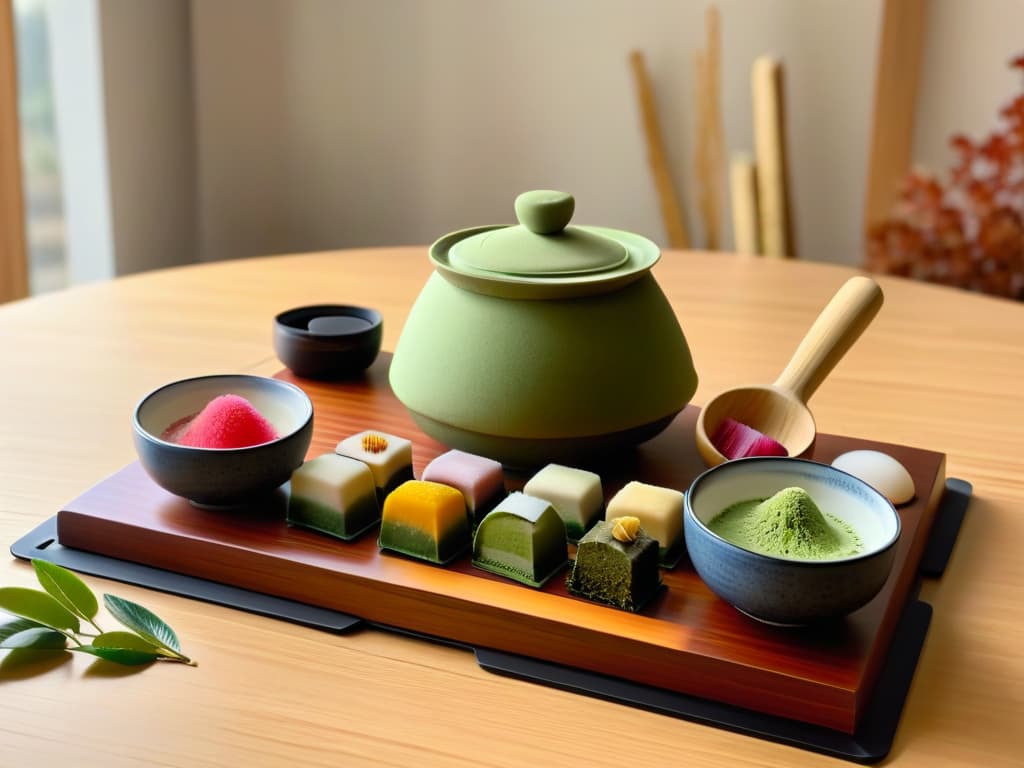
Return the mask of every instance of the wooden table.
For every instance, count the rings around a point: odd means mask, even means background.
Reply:
[[[96,592],[110,591],[146,605],[176,628],[199,668],[163,664],[140,671],[100,672],[85,656],[0,667],[0,765],[139,766],[281,765],[332,766],[377,762],[396,765],[748,765],[837,764],[831,758],[653,713],[488,674],[464,651],[371,629],[341,636],[88,576]],[[922,595],[936,610],[889,761],[917,765],[1022,765],[1024,581],[1024,305],[893,279],[879,278],[887,299],[878,318],[811,400],[820,430],[946,452],[948,475],[973,482],[975,494],[944,579],[924,584]],[[88,487],[133,460],[129,414],[140,395],[169,380],[212,372],[274,373],[281,368],[270,343],[271,317],[282,309],[321,301],[375,306],[385,314],[384,349],[393,349],[409,308],[430,270],[425,248],[391,248],[288,256],[218,263],[128,277],[0,307],[4,375],[0,388],[0,540],[9,545]],[[685,329],[701,379],[695,403],[732,384],[773,381],[818,311],[853,270],[831,265],[669,251],[654,270]],[[13,559],[0,565],[0,585],[37,586],[31,567]]]

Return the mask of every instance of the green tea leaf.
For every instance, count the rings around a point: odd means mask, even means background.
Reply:
[[[79,619],[52,596],[46,592],[20,587],[0,587],[0,608],[16,616],[29,619],[52,628],[70,630],[77,633],[80,628]]]
[[[59,632],[48,627],[38,625],[34,625],[17,632],[8,635],[0,640],[0,649],[30,648],[35,649],[65,649],[67,638]]]
[[[159,653],[159,648],[147,639],[132,632],[118,631],[104,632],[93,639],[92,646],[103,648],[118,648],[128,650]]]
[[[33,559],[32,563],[39,581],[46,591],[71,612],[84,619],[91,621],[98,613],[98,602],[93,592],[79,577],[70,571],[47,561]]]
[[[127,649],[99,647],[94,645],[86,645],[71,648],[70,650],[89,654],[108,661],[128,666],[137,666],[152,663],[162,656],[155,651],[139,651]]]
[[[0,642],[12,635],[28,629],[44,626],[32,620],[21,618],[14,618],[0,625]]]
[[[151,642],[154,646],[167,648],[180,653],[180,646],[178,638],[172,628],[150,611],[142,606],[128,600],[108,594],[104,594],[104,603],[109,612],[120,622]]]
[[[0,625],[0,649],[27,648],[65,648],[66,638],[63,634],[29,619],[18,618]]]
[[[100,634],[94,639],[93,644],[74,649],[114,662],[126,665],[140,665],[161,659],[191,663],[188,659],[172,651],[161,650],[149,640],[132,632],[120,631],[113,631]]]

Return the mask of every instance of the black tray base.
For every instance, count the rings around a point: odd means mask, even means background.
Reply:
[[[472,648],[481,667],[488,671],[686,719],[860,763],[878,762],[889,753],[931,621],[931,605],[911,598],[899,620],[876,686],[857,732],[853,735],[811,724],[757,712],[586,671],[484,648]],[[11,545],[11,553],[18,558],[45,560],[78,572],[111,579],[334,632],[344,632],[368,624],[357,617],[293,601],[67,547],[57,542],[56,517],[50,518]],[[921,564],[921,575],[938,578],[944,572],[965,514],[972,490],[970,483],[950,477],[940,503]],[[382,629],[423,637],[391,627],[374,625]],[[425,638],[458,646],[442,638]]]
[[[197,599],[224,606],[329,631],[343,632],[363,623],[360,618],[323,608],[169,571],[63,546],[57,540],[57,519],[54,515],[12,545],[10,552],[18,558],[45,560],[77,572],[102,577],[173,594]]]
[[[815,725],[750,710],[537,660],[486,649],[476,649],[477,660],[481,667],[490,671],[657,712],[861,763],[875,762],[885,757],[890,751],[932,616],[932,606],[914,599],[908,604],[895,629],[892,642],[870,702],[857,732],[853,735]]]

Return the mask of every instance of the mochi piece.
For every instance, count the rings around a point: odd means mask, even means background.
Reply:
[[[413,557],[440,564],[446,564],[464,552],[471,544],[471,533],[462,493],[453,487],[424,480],[408,480],[389,494],[384,502],[378,543],[381,549],[391,550]]]
[[[832,466],[842,470],[866,482],[887,498],[894,505],[904,504],[914,498],[916,492],[913,479],[906,467],[895,458],[881,451],[862,449],[843,453],[832,462]]]
[[[245,397],[234,394],[225,394],[214,398],[199,412],[189,419],[172,425],[165,434],[165,438],[184,446],[203,448],[228,449],[253,446],[277,439],[278,435],[274,428]]]
[[[412,454],[412,443],[404,438],[371,430],[367,430],[341,440],[334,451],[338,454],[362,461],[370,468],[377,488],[378,500],[382,504],[387,495],[405,481],[413,479]]]
[[[286,516],[290,524],[310,529],[345,540],[353,539],[377,523],[381,516],[371,469],[362,462],[330,452],[307,461],[292,473],[290,484],[291,489]]]
[[[624,521],[630,518],[615,518],[611,520],[600,521],[580,540],[575,559],[567,584],[568,593],[630,611],[639,611],[656,593],[661,585],[658,566],[658,543],[637,525],[630,532],[635,538],[622,542],[616,536],[616,521]]]
[[[472,562],[475,566],[534,587],[540,587],[568,563],[568,550],[564,524],[554,508],[546,501],[515,491],[500,502],[480,523],[474,536]]]
[[[564,522],[568,539],[572,542],[577,542],[599,518],[603,504],[603,494],[600,476],[588,471],[552,463],[539,470],[524,486],[523,493],[549,501]]]
[[[641,527],[659,543],[659,562],[670,569],[678,563],[684,548],[683,523],[684,494],[676,490],[632,480],[616,493],[608,503],[605,517],[609,519],[625,516],[638,517]]]
[[[421,479],[451,486],[461,491],[465,499],[471,525],[475,527],[494,506],[505,497],[504,476],[502,465],[497,461],[473,454],[454,449],[437,457],[427,464],[422,473]]]

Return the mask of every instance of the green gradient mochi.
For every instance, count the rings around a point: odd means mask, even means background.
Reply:
[[[354,459],[331,453],[308,460],[291,475],[291,489],[286,515],[288,523],[345,540],[351,540],[377,523],[382,516],[370,467]]]
[[[533,587],[540,587],[568,562],[565,526],[555,509],[546,501],[517,492],[511,494],[482,520],[474,537],[472,563],[481,569],[507,577]]]

